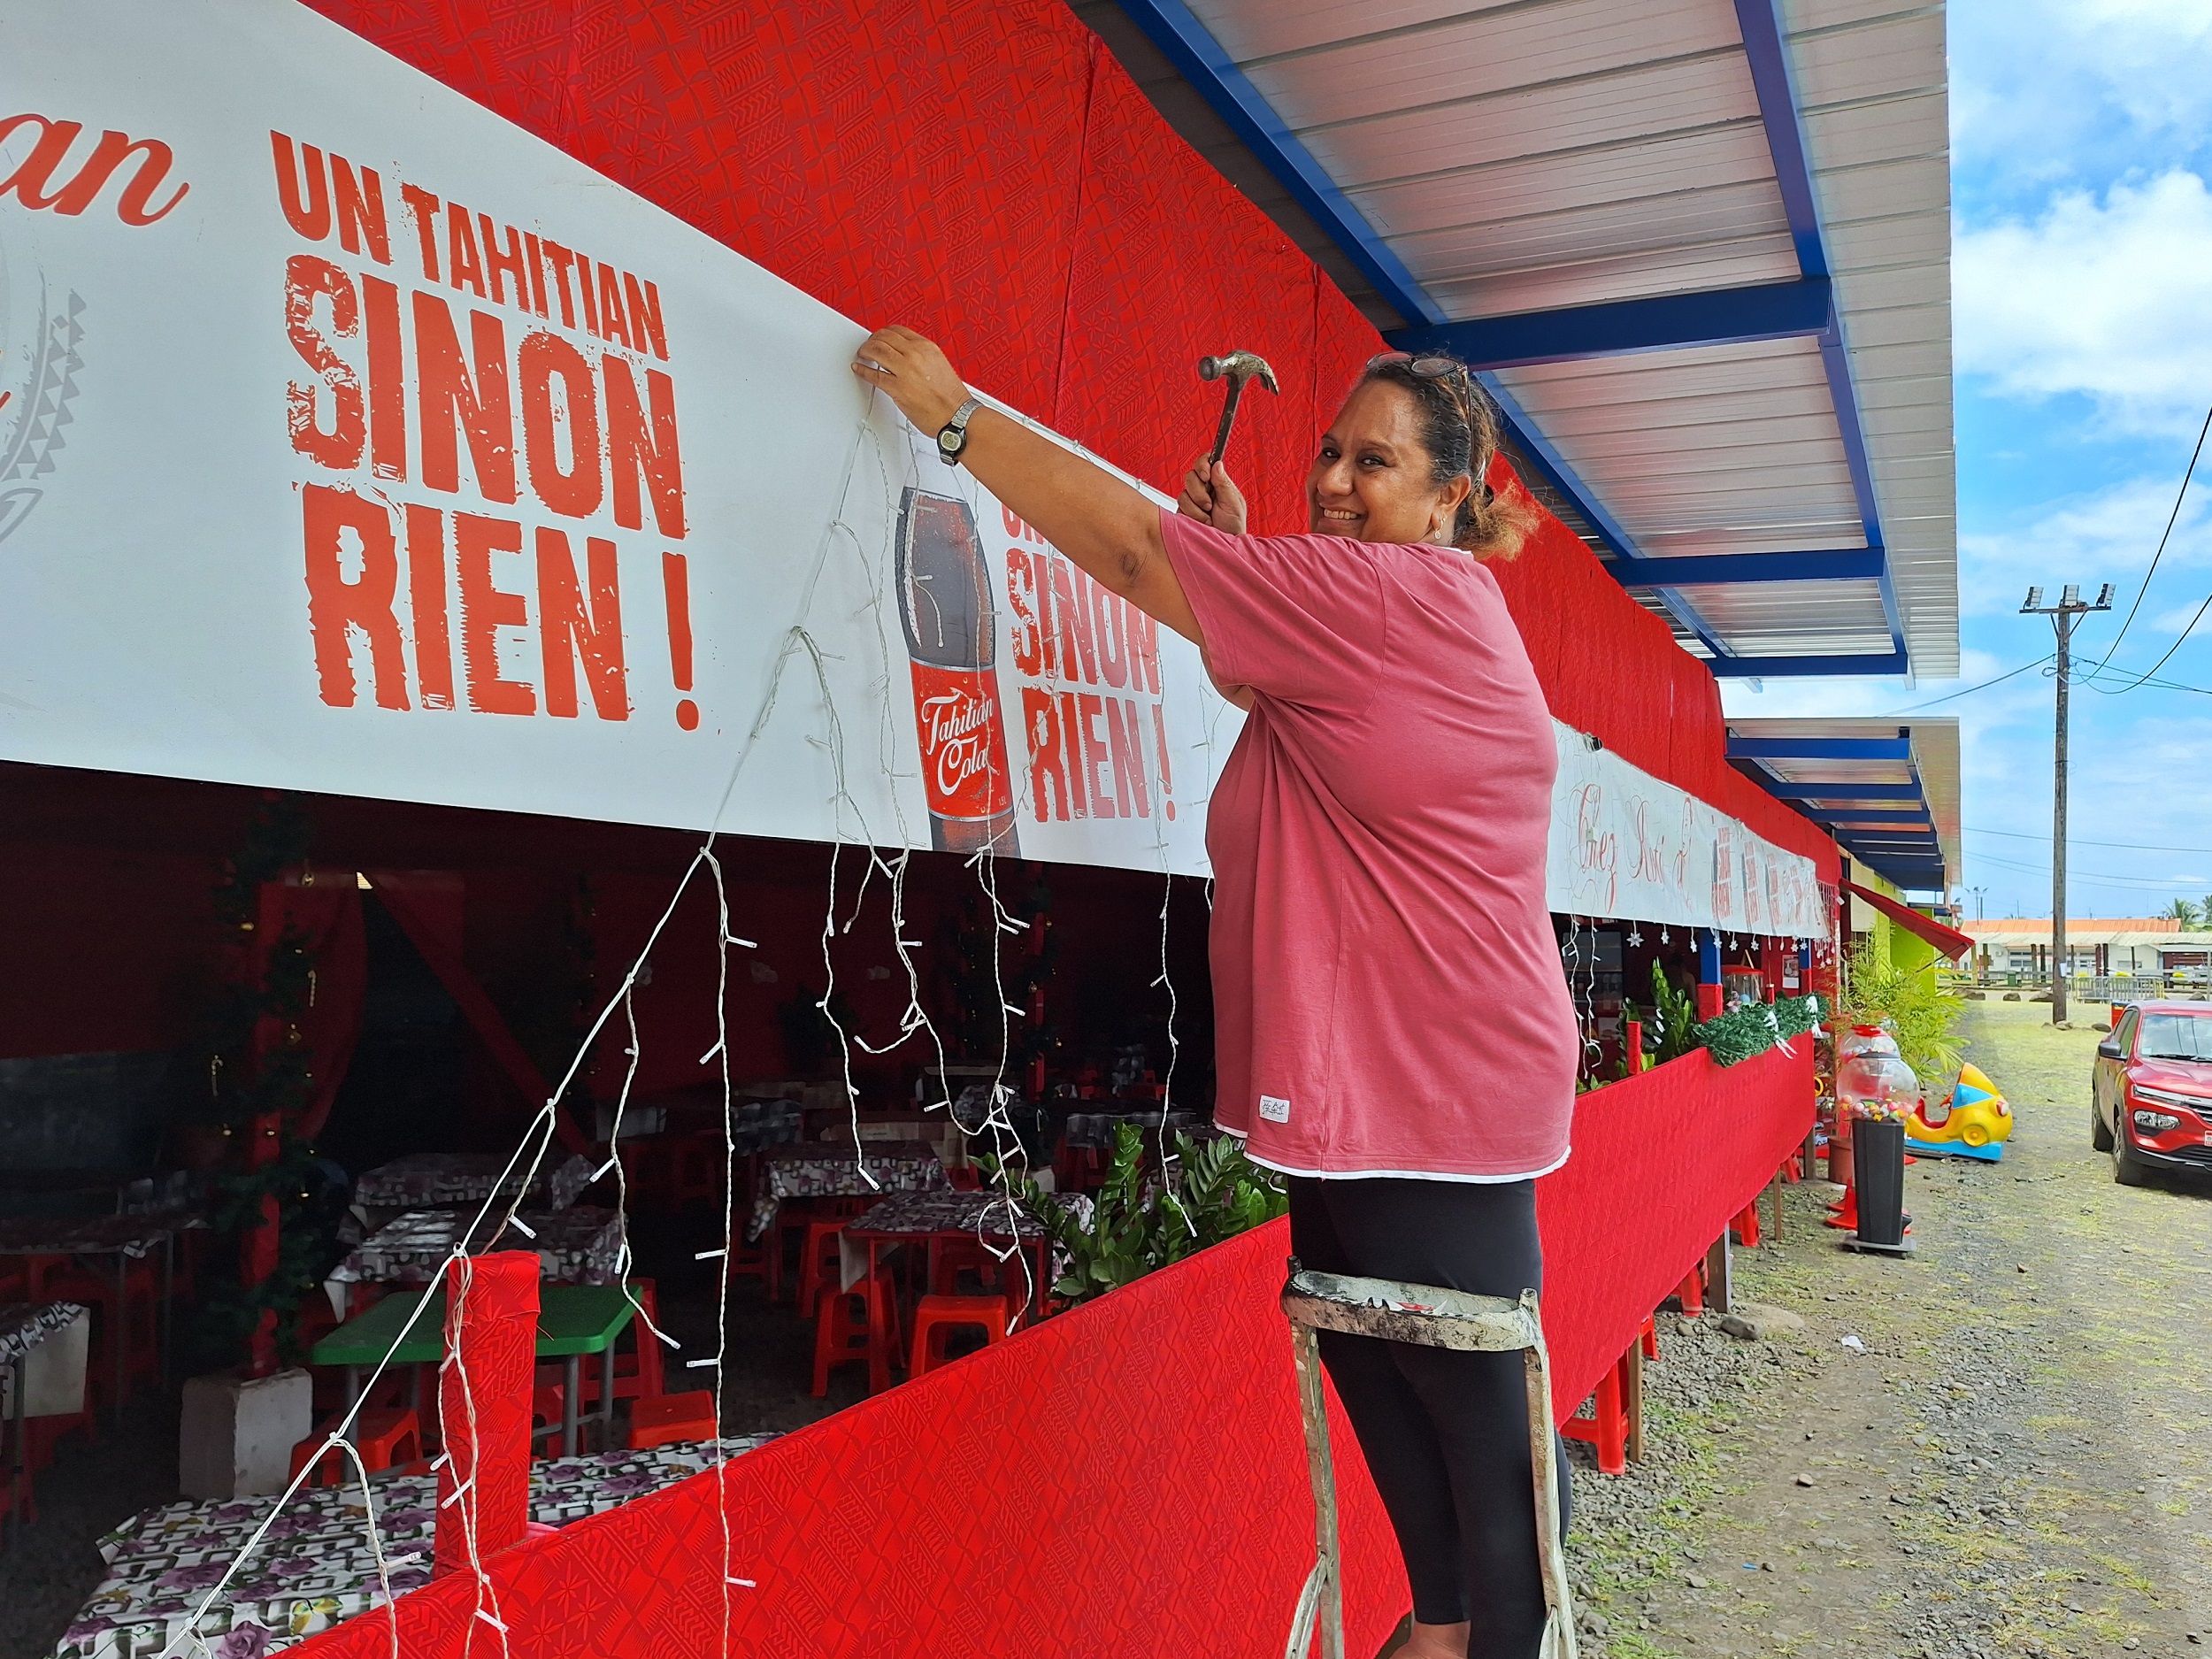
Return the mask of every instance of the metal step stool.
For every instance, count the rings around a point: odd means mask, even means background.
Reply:
[[[1344,1659],[1340,1546],[1334,1480],[1317,1332],[1322,1330],[1460,1351],[1525,1353],[1540,1566],[1548,1612],[1540,1659],[1577,1659],[1576,1632],[1561,1540],[1548,1366],[1537,1294],[1526,1290],[1517,1302],[1438,1288],[1308,1271],[1293,1256],[1281,1304],[1290,1323],[1317,1518],[1317,1562],[1299,1597],[1285,1659],[1305,1659],[1318,1623],[1321,1659]]]

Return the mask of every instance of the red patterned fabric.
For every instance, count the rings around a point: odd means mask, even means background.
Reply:
[[[709,1474],[511,1550],[487,1565],[512,1659],[648,1659],[723,1652],[786,1658],[900,1659],[1200,1653],[1274,1659],[1313,1551],[1312,1519],[1286,1332],[1277,1302],[1289,1239],[1278,1222],[787,1437]],[[1579,1098],[1572,1161],[1539,1185],[1555,1412],[1563,1419],[1802,1135],[1813,1111],[1810,1046],[1801,1041],[1724,1071],[1701,1053]],[[1349,1652],[1373,1653],[1409,1602],[1395,1543],[1347,1425],[1332,1409],[1345,1546]],[[472,1578],[457,1574],[398,1600],[401,1652],[423,1659],[461,1654],[478,1604]],[[393,1634],[386,1618],[372,1616],[303,1644],[300,1659],[386,1659]]]
[[[1276,1659],[1313,1552],[1313,1518],[1286,1325],[1277,1303],[1287,1248],[1286,1226],[1277,1223],[780,1440],[710,1473],[524,1545],[488,1563],[511,1659],[667,1659],[726,1652],[784,1659],[1209,1654]],[[1333,1414],[1345,1539],[1349,1651],[1374,1653],[1409,1603],[1394,1539],[1344,1421]],[[398,1600],[400,1651],[419,1659],[460,1653],[476,1604],[473,1583],[459,1573]],[[301,1659],[388,1659],[391,1624],[374,1615],[303,1644]]]
[[[1802,1038],[1733,1067],[1722,1069],[1702,1050],[1578,1098],[1569,1164],[1538,1183],[1539,1217],[1546,1254],[1545,1316],[1558,1416],[1570,1415],[1638,1333],[1643,1320],[1680,1282],[1735,1215],[1757,1195],[1812,1125],[1815,1104],[1811,1041]]]
[[[450,1263],[447,1277],[446,1360],[440,1371],[440,1409],[447,1461],[441,1466],[434,1571],[461,1581],[472,1609],[477,1605],[476,1564],[521,1541],[527,1527],[540,1263],[535,1252],[507,1251],[463,1258]]]

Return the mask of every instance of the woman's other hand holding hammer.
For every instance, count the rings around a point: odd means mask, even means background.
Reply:
[[[1225,465],[1203,454],[1195,458],[1187,473],[1177,507],[1181,513],[1229,534],[1243,534],[1247,527],[1247,503]]]

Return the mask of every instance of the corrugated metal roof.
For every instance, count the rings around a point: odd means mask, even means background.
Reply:
[[[1190,0],[1188,11],[1341,196],[1448,321],[1492,319],[1818,277],[1805,263],[1737,8],[1730,0]],[[1647,557],[1865,548],[1869,515],[1854,482],[1853,449],[1860,434],[1905,648],[1918,675],[1950,676],[1958,671],[1948,303],[1949,209],[1943,7],[1884,0],[1775,0],[1856,417],[1842,411],[1815,338],[1669,349],[1498,370],[1497,379],[1586,496]],[[1876,582],[1840,581],[1671,588],[1678,635],[1692,650],[1748,657],[1888,656],[1897,642]],[[1306,213],[1112,3],[1079,0],[1075,10],[1104,35],[1166,115],[1323,263],[1371,317],[1387,322],[1388,300],[1346,257],[1342,230]],[[1563,514],[1596,543],[1588,517]]]
[[[1955,716],[1910,719],[1738,718],[1728,722],[1731,761],[1747,776],[1823,826],[1849,854],[1906,888],[1943,891],[1963,881],[1959,721]]]

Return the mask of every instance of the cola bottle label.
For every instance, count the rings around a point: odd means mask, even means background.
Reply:
[[[996,619],[988,567],[971,510],[964,500],[909,488],[902,494],[897,539],[896,578],[902,626],[909,649],[921,762],[931,817],[933,845],[941,850],[972,851],[988,846],[1009,855],[1016,850],[1009,749],[995,684]]]

